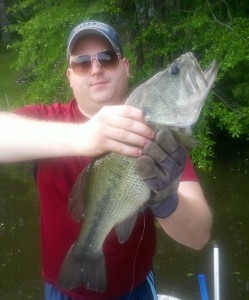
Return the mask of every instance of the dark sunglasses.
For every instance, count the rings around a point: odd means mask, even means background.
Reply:
[[[90,69],[92,64],[93,59],[95,59],[98,64],[103,68],[108,69],[112,69],[116,68],[119,62],[120,57],[119,54],[114,51],[110,50],[106,50],[99,52],[90,54],[86,54],[78,56],[73,58],[70,64],[71,69],[72,68],[73,72],[79,76],[82,76],[89,72]]]

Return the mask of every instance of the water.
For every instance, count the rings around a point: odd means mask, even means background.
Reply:
[[[198,274],[203,273],[206,277],[209,299],[214,299],[213,295],[213,244],[217,242],[219,246],[220,264],[220,290],[221,300],[245,300],[249,299],[249,217],[249,188],[248,184],[249,178],[249,148],[248,144],[239,145],[234,142],[228,141],[222,145],[222,149],[217,149],[217,159],[214,165],[214,170],[210,173],[198,172],[203,189],[214,214],[214,222],[211,239],[208,245],[201,251],[196,252],[179,245],[173,242],[159,231],[159,240],[158,251],[156,257],[156,269],[158,281],[157,284],[159,291],[182,299],[192,300],[201,299],[199,289]]]
[[[22,165],[12,166],[7,166],[1,165],[0,168],[0,256],[0,300],[6,300],[21,299],[19,300],[33,299],[37,300],[42,298],[42,285],[40,276],[39,245],[39,206],[36,192],[33,180],[27,167]]]
[[[213,299],[213,244],[218,243],[220,250],[220,279],[221,299],[230,300],[238,299],[245,300],[249,299],[249,217],[248,181],[249,173],[249,145],[238,145],[226,143],[222,150],[217,149],[217,160],[211,173],[198,172],[206,196],[214,213],[214,223],[212,237],[209,244],[202,251],[195,251],[175,243],[158,229],[158,245],[155,260],[156,283],[159,293],[171,295],[184,300],[200,300],[198,277],[199,273],[205,274],[208,289],[209,299]],[[43,287],[40,276],[39,229],[39,204],[33,180],[29,168],[25,165],[20,164],[13,166],[0,165],[0,296],[1,300],[10,300],[43,299]]]

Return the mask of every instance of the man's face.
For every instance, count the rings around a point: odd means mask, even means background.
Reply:
[[[68,68],[67,75],[76,100],[81,111],[90,117],[96,113],[100,108],[106,105],[110,105],[121,104],[125,97],[128,82],[129,66],[127,59],[119,59],[116,68],[105,68],[104,66],[100,66],[96,60],[92,58],[92,64],[88,71],[82,74],[78,75],[74,72],[72,68]],[[99,36],[88,36],[77,42],[70,57],[70,62],[80,55],[87,54],[91,54],[105,50],[113,50],[108,41]]]

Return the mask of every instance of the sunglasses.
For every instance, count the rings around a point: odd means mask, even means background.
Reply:
[[[99,52],[90,54],[86,54],[78,56],[73,58],[70,64],[70,66],[75,74],[79,76],[82,76],[89,72],[90,69],[92,64],[93,59],[95,59],[98,64],[103,68],[108,69],[115,69],[117,66],[119,62],[120,57],[119,54],[114,51],[110,50],[106,50]]]

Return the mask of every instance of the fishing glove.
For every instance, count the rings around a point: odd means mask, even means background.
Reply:
[[[152,191],[149,206],[154,216],[161,218],[167,217],[173,213],[178,204],[178,196],[177,192],[180,180],[180,177],[185,167],[187,155],[186,149],[178,143],[169,129],[162,129],[157,133],[154,141],[144,147],[143,151],[143,155],[136,159],[136,170],[140,176]]]

